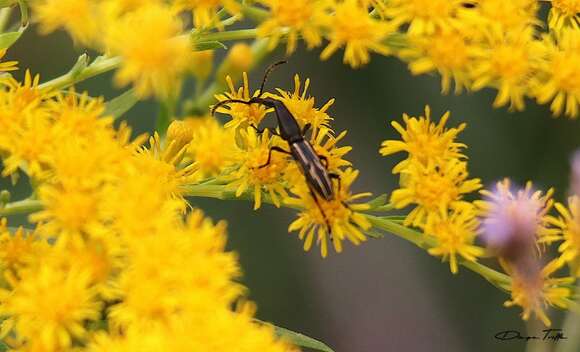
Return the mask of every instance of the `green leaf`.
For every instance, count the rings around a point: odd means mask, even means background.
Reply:
[[[104,112],[104,116],[111,116],[116,119],[120,117],[128,111],[139,101],[138,97],[134,93],[134,89],[129,89],[120,95],[112,99],[106,103],[106,107]]]
[[[194,51],[214,50],[215,49],[227,49],[227,46],[222,43],[218,41],[208,41],[204,42],[196,42],[194,45]]]
[[[371,208],[372,209],[385,205],[387,202],[388,198],[387,194],[382,194],[377,197],[373,199],[367,203]]]
[[[302,334],[280,327],[273,325],[273,324],[255,319],[258,322],[262,324],[269,325],[273,327],[276,335],[288,341],[297,346],[307,348],[318,351],[327,352],[334,352],[331,348],[322,342]]]
[[[8,351],[8,347],[9,348],[4,342],[0,341],[0,352]]]
[[[0,8],[9,7],[13,6],[15,4],[19,1],[16,0],[0,0]]]
[[[7,49],[13,45],[20,37],[27,27],[25,26],[20,28],[18,31],[12,32],[8,32],[0,34],[0,50]]]

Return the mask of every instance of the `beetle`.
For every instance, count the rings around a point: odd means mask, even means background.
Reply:
[[[279,129],[279,133],[272,129],[272,133],[279,136],[288,143],[290,151],[285,150],[277,146],[272,146],[269,151],[268,158],[265,164],[259,166],[259,168],[266,167],[270,163],[273,152],[277,152],[291,156],[299,165],[305,178],[311,194],[323,216],[330,234],[331,228],[319,202],[317,196],[321,197],[328,202],[334,199],[335,195],[332,183],[332,179],[337,179],[340,191],[340,178],[338,174],[329,172],[327,158],[317,154],[309,141],[304,138],[305,134],[310,129],[311,124],[307,124],[301,129],[296,119],[282,101],[267,97],[262,98],[265,83],[270,73],[279,65],[286,63],[286,61],[279,61],[269,66],[265,73],[258,96],[254,97],[247,101],[238,99],[230,99],[222,101],[212,107],[211,112],[213,116],[216,110],[221,106],[232,103],[239,103],[248,105],[255,104],[260,104],[269,108],[273,108],[276,116]],[[256,126],[252,125],[258,132],[262,132]]]

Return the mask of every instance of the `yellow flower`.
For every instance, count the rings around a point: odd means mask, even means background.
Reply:
[[[304,250],[309,251],[315,239],[320,249],[321,256],[326,257],[328,253],[328,241],[332,242],[333,247],[338,254],[342,251],[342,242],[347,240],[356,245],[366,241],[366,237],[363,231],[368,229],[372,226],[365,216],[359,212],[369,208],[368,204],[364,203],[353,204],[352,201],[369,196],[370,193],[351,194],[350,187],[357,177],[359,172],[349,168],[339,174],[340,181],[333,181],[334,199],[327,201],[318,196],[314,196],[304,181],[295,185],[292,189],[292,193],[296,194],[299,198],[290,198],[285,201],[290,204],[294,204],[305,208],[298,215],[298,219],[291,223],[288,230],[293,231],[299,230],[299,238],[304,241]]]
[[[558,247],[562,260],[568,262],[571,268],[571,274],[577,277],[580,277],[580,198],[577,196],[573,196],[568,199],[568,209],[562,204],[556,202],[555,207],[561,216],[555,217],[551,216],[547,217],[548,222],[557,228],[561,233],[562,244]]]
[[[406,114],[402,115],[406,126],[404,129],[397,121],[392,121],[391,124],[401,136],[401,140],[385,140],[381,145],[380,153],[384,156],[403,151],[408,153],[408,158],[402,161],[393,168],[393,173],[399,173],[407,168],[409,164],[415,161],[426,167],[433,167],[434,165],[441,164],[450,159],[464,159],[461,149],[466,145],[454,141],[459,133],[465,129],[466,124],[462,123],[457,128],[445,129],[445,125],[451,113],[446,112],[441,118],[438,124],[431,121],[431,113],[429,105],[425,106],[425,115],[418,118],[410,117]]]
[[[2,271],[5,282],[14,288],[18,279],[18,272],[35,260],[44,247],[48,245],[46,241],[42,241],[36,233],[27,231],[20,227],[12,233],[7,229],[7,220],[3,217],[0,221],[0,270]]]
[[[577,31],[580,30],[580,0],[551,0],[551,7],[548,18],[549,28],[559,34],[564,28],[569,27],[573,28]]]
[[[406,216],[404,224],[419,227],[427,227],[433,222],[444,218],[449,210],[465,210],[474,206],[470,203],[462,200],[463,195],[478,190],[481,186],[479,179],[468,179],[467,163],[456,159],[450,159],[436,166],[424,166],[417,162],[411,163],[401,174],[400,188],[392,192],[390,201],[398,210],[412,204],[418,205]]]
[[[479,224],[476,218],[475,208],[464,208],[464,209],[445,214],[439,219],[431,223],[425,229],[425,234],[435,237],[437,241],[436,245],[428,250],[429,254],[436,256],[442,256],[442,260],[449,260],[451,272],[455,275],[458,271],[458,263],[457,256],[461,256],[464,260],[476,262],[478,257],[484,255],[484,250],[474,245],[477,229]]]
[[[234,0],[174,0],[174,6],[179,10],[191,10],[193,14],[193,22],[195,27],[207,27],[211,25],[217,26],[218,28],[222,27],[219,17],[218,12],[222,6],[230,15],[236,15],[240,14],[240,5]]]
[[[266,191],[273,203],[279,208],[282,199],[287,198],[287,193],[282,182],[284,173],[288,164],[286,155],[279,152],[270,152],[271,146],[280,146],[285,145],[277,136],[271,137],[268,130],[259,135],[253,128],[248,128],[240,133],[241,141],[240,150],[235,153],[236,164],[239,163],[239,166],[228,174],[220,177],[230,182],[229,187],[236,190],[236,197],[238,197],[249,188],[253,188],[254,196],[254,209],[260,208],[262,201],[262,191]]]
[[[461,13],[461,20],[468,24],[474,26],[476,31],[481,31],[482,28],[496,30],[500,32],[509,32],[513,31],[518,32],[531,25],[541,25],[542,23],[536,16],[539,6],[537,0],[513,0],[509,1],[497,0],[476,0],[474,8]]]
[[[179,221],[153,232],[145,233],[138,239],[129,241],[128,252],[129,263],[119,278],[119,297],[122,301],[113,306],[109,316],[114,326],[124,328],[131,326],[150,328],[156,323],[165,324],[177,319],[192,317],[208,309],[220,309],[228,307],[243,291],[243,287],[233,281],[241,274],[234,254],[225,252],[224,248],[226,243],[225,223],[215,224],[196,209],[188,217],[186,223]]]
[[[506,33],[491,32],[488,38],[489,44],[473,62],[472,74],[474,81],[472,86],[473,90],[479,90],[486,86],[491,86],[498,89],[498,93],[492,106],[497,108],[510,103],[510,109],[524,110],[524,96],[528,93],[530,80],[540,63],[541,54],[538,50],[538,44],[533,38],[532,31],[529,27],[522,31]]]
[[[33,351],[57,351],[66,349],[72,346],[75,339],[82,341],[86,338],[87,333],[85,323],[90,320],[97,320],[100,315],[101,303],[96,300],[96,291],[90,285],[90,273],[73,268],[65,270],[51,262],[49,258],[43,258],[42,264],[23,273],[18,285],[7,295],[3,294],[4,298],[0,307],[0,312],[4,315],[12,316],[14,320],[14,326],[18,334],[18,338],[22,340],[27,348]],[[53,254],[59,256],[65,256],[65,253]]]
[[[192,142],[188,145],[187,155],[193,162],[193,166],[198,179],[202,179],[212,176],[218,176],[226,167],[231,166],[235,159],[233,155],[236,151],[235,139],[234,132],[229,129],[225,129],[212,117],[203,118],[201,124],[194,130]]]
[[[460,93],[464,87],[469,87],[470,80],[469,73],[472,66],[473,57],[478,51],[477,46],[471,43],[463,31],[448,30],[450,31],[439,31],[429,36],[409,37],[409,47],[400,51],[399,56],[404,59],[410,61],[409,66],[410,71],[415,75],[436,71],[442,76],[441,85],[443,94],[449,92],[451,86],[451,82],[454,81],[456,94]]]
[[[270,9],[271,16],[257,28],[259,37],[270,37],[269,45],[270,49],[274,49],[278,44],[280,38],[283,34],[287,34],[287,54],[293,53],[296,49],[298,37],[302,37],[309,49],[319,46],[322,40],[321,32],[327,23],[329,18],[328,11],[330,5],[328,0],[304,0],[290,1],[268,0],[259,1]]]
[[[216,112],[230,115],[232,119],[226,123],[224,127],[229,128],[231,127],[236,128],[240,127],[245,128],[252,125],[257,127],[269,110],[261,104],[255,104],[249,105],[237,103],[233,103],[226,106],[222,106],[217,109]],[[238,99],[246,101],[250,99],[250,92],[247,75],[244,71],[243,76],[243,86],[236,90],[234,87],[233,82],[230,76],[227,76],[226,79],[230,92],[216,95],[216,99],[220,102],[229,99]],[[260,91],[255,91],[251,96],[252,97],[257,96]]]
[[[463,8],[463,1],[459,0],[394,0],[387,3],[382,13],[398,24],[409,24],[408,30],[408,34],[413,35],[427,35],[432,34],[439,30],[458,29],[461,23],[456,16]]]
[[[4,72],[13,71],[18,69],[17,64],[18,66],[18,61],[6,61],[4,62],[0,62],[0,73]],[[6,49],[2,49],[1,51],[0,49],[0,59],[2,59],[6,53]]]
[[[121,333],[112,332],[108,334],[101,332],[97,334],[93,342],[87,350],[91,352],[142,352],[165,351],[232,351],[249,352],[253,351],[274,352],[296,352],[300,351],[283,340],[275,337],[274,329],[270,325],[257,323],[253,318],[255,314],[255,309],[251,303],[236,304],[239,308],[234,312],[224,307],[216,307],[211,300],[203,301],[196,294],[195,298],[200,305],[205,303],[206,307],[200,306],[194,315],[190,315],[177,320],[171,320],[162,324],[153,324],[147,327],[135,326],[130,326]]]
[[[189,67],[191,48],[187,37],[181,35],[182,25],[178,17],[168,8],[160,5],[149,5],[138,9],[122,17],[110,25],[105,37],[106,46],[109,52],[114,55],[120,55],[123,59],[122,65],[115,75],[115,80],[120,86],[133,82],[137,94],[142,97],[147,97],[153,94],[161,98],[165,98],[175,93],[179,88],[182,75]]]
[[[524,274],[524,276],[503,263],[503,265],[507,272],[512,276],[511,299],[505,302],[504,306],[509,307],[517,305],[523,308],[522,318],[527,321],[532,313],[543,322],[545,326],[550,326],[551,322],[545,311],[550,305],[567,310],[569,299],[572,294],[570,288],[566,287],[573,283],[574,279],[570,277],[555,278],[549,277],[562,266],[562,262],[557,259],[552,261],[534,275]]]
[[[32,4],[35,16],[40,25],[40,31],[44,34],[50,33],[60,28],[64,28],[77,43],[86,46],[92,46],[97,43],[102,32],[102,28],[99,21],[99,11],[98,2],[93,0],[43,0],[36,1]]]
[[[87,93],[77,94],[72,87],[67,93],[57,92],[52,99],[47,101],[45,106],[51,115],[54,122],[58,127],[58,133],[65,133],[76,138],[81,138],[92,142],[104,137],[102,133],[112,135],[113,131],[112,127],[113,119],[111,116],[102,116],[105,109],[104,98],[91,98]]]
[[[535,90],[534,94],[539,103],[543,104],[552,101],[551,106],[551,110],[555,115],[559,115],[564,111],[567,116],[575,119],[578,115],[578,105],[580,101],[580,36],[576,30],[565,30],[558,39],[556,44],[553,39],[547,37],[544,39],[547,61],[540,67],[540,71],[535,82]]]
[[[326,112],[334,102],[334,99],[331,99],[324,104],[321,108],[315,108],[315,98],[306,95],[310,84],[310,79],[306,79],[301,93],[301,83],[299,75],[294,75],[294,91],[291,93],[278,88],[276,89],[279,95],[273,97],[281,101],[282,101],[296,119],[299,124],[302,128],[308,123],[312,126],[313,130],[312,134],[316,134],[319,128],[325,126],[329,129],[328,125],[332,119]]]
[[[329,44],[322,52],[320,57],[323,61],[327,59],[342,46],[346,46],[343,62],[349,64],[351,67],[356,68],[368,63],[370,60],[369,52],[376,52],[383,55],[388,55],[391,51],[383,42],[390,33],[394,31],[394,26],[375,19],[368,13],[366,8],[362,7],[357,0],[346,0],[335,5],[335,13],[331,20],[329,25],[330,29],[328,36]]]

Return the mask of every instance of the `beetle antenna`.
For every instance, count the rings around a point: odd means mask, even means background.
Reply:
[[[264,87],[266,82],[269,75],[277,66],[287,63],[286,59],[272,64],[267,68],[263,79],[260,88],[260,92],[258,96],[258,98],[261,97],[264,91]]]
[[[217,109],[222,106],[231,103],[240,103],[248,105],[249,105],[253,104],[248,101],[246,101],[238,99],[226,99],[228,100],[221,101],[215,105],[211,108],[211,115],[214,115]]]

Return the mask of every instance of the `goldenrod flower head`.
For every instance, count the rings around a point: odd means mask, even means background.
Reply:
[[[400,51],[399,54],[402,58],[410,61],[409,68],[413,75],[417,75],[431,72],[437,70],[442,77],[441,82],[441,89],[443,93],[449,92],[453,80],[456,94],[460,93],[464,87],[468,87],[470,82],[470,78],[468,74],[471,67],[473,57],[477,52],[477,47],[471,43],[464,32],[457,30],[451,30],[447,31],[440,31],[429,36],[410,37],[410,47]]]
[[[142,7],[120,18],[115,24],[110,26],[105,37],[105,43],[108,50],[111,54],[122,56],[123,60],[122,65],[115,75],[116,82],[120,85],[126,85],[132,82],[138,95],[142,97],[147,97],[153,94],[164,99],[174,93],[179,87],[180,79],[189,66],[191,49],[187,38],[179,35],[182,29],[182,25],[178,17],[167,7],[155,4]]]
[[[320,127],[328,125],[332,119],[326,112],[334,102],[334,99],[331,99],[324,104],[321,108],[315,108],[315,98],[307,95],[310,84],[310,79],[305,79],[303,90],[299,76],[297,73],[294,77],[294,88],[293,92],[288,92],[281,89],[277,88],[278,95],[274,96],[273,97],[283,102],[285,105],[295,118],[300,126],[303,127],[307,124],[311,124],[314,135]]]
[[[522,318],[527,321],[532,313],[543,322],[545,326],[550,326],[551,322],[546,313],[547,306],[553,306],[565,309],[568,308],[568,299],[572,293],[568,286],[574,282],[574,279],[570,277],[554,278],[550,277],[553,273],[561,267],[562,263],[559,259],[555,259],[542,268],[528,270],[525,274],[518,273],[504,264],[504,267],[508,272],[512,278],[511,295],[511,300],[505,301],[504,306],[509,307],[517,305],[523,308]]]
[[[328,24],[329,16],[328,12],[330,4],[328,0],[304,0],[290,1],[268,0],[259,1],[270,9],[271,16],[258,27],[258,35],[262,37],[269,37],[269,45],[271,49],[276,47],[282,34],[287,34],[287,48],[286,53],[290,54],[294,52],[297,46],[297,42],[299,37],[303,39],[309,49],[319,46],[322,41],[322,32],[325,26]]]
[[[52,265],[48,257],[39,265],[22,273],[22,277],[18,284],[3,300],[0,310],[1,314],[13,317],[18,336],[29,350],[36,351],[56,351],[71,348],[74,339],[86,339],[86,321],[99,319],[101,305],[96,298],[96,291],[90,285],[90,274],[74,268],[65,270],[58,266]]]
[[[551,111],[556,115],[560,115],[563,111],[568,117],[575,118],[578,116],[578,105],[580,102],[580,37],[577,30],[568,29],[563,31],[556,44],[553,38],[545,37],[544,43],[546,52],[547,60],[541,67],[535,85],[535,95],[539,103],[543,104],[552,101],[551,106]]]
[[[35,16],[40,25],[39,29],[44,34],[50,33],[60,28],[65,29],[77,43],[86,46],[92,46],[97,42],[102,30],[99,21],[99,10],[98,1],[92,0],[42,0],[40,1],[34,1],[32,4]]]
[[[179,10],[191,10],[193,14],[193,23],[195,27],[207,27],[213,25],[221,28],[222,26],[217,12],[222,8],[232,15],[239,15],[241,9],[239,4],[234,0],[174,0],[174,6]]]
[[[3,88],[0,92],[2,107],[1,112],[6,113],[9,111],[18,110],[20,115],[24,112],[37,107],[43,98],[48,98],[51,94],[38,88],[40,77],[38,74],[33,76],[28,69],[25,73],[24,81],[20,82],[12,78],[0,80],[0,84]],[[0,123],[5,123],[7,126],[7,122],[0,119]],[[16,122],[18,119],[14,118]]]
[[[388,55],[391,51],[383,42],[390,33],[394,31],[394,26],[382,21],[374,19],[368,12],[367,9],[359,4],[358,0],[346,0],[334,5],[335,9],[335,13],[330,22],[330,33],[328,34],[329,44],[322,52],[320,57],[323,61],[327,59],[342,46],[346,46],[343,61],[354,68],[367,64],[370,60],[369,52],[376,52],[383,55]]]
[[[531,25],[540,25],[541,23],[536,16],[539,6],[537,0],[513,0],[509,1],[495,0],[475,0],[475,8],[468,11],[464,11],[461,15],[462,20],[477,27],[484,28],[492,28],[501,32],[519,31]]]
[[[226,59],[228,63],[228,68],[230,71],[230,75],[233,75],[238,72],[245,72],[251,69],[251,68],[254,63],[254,55],[251,48],[248,44],[244,43],[235,43],[228,52]]]
[[[175,120],[172,121],[167,130],[167,136],[166,138],[169,145],[174,144],[170,147],[176,151],[180,151],[180,150],[191,142],[193,138],[194,130],[190,124],[185,121]]]
[[[251,303],[236,304],[243,307],[234,311],[221,307],[216,306],[211,300],[194,315],[190,315],[178,320],[174,319],[167,322],[146,327],[131,325],[121,333],[110,334],[98,333],[89,348],[90,352],[144,352],[167,351],[235,351],[248,352],[253,351],[276,352],[299,352],[288,343],[275,337],[274,329],[270,325],[257,323],[254,319],[255,309]]]
[[[0,73],[17,70],[18,69],[17,64],[18,66],[18,61],[7,61],[3,62],[0,62]],[[0,59],[2,59],[6,53],[7,49],[1,49],[0,52]]]
[[[549,28],[559,34],[564,28],[569,27],[573,28],[577,31],[580,30],[580,0],[551,0],[551,7],[548,18]]]
[[[472,75],[474,80],[471,88],[478,90],[489,85],[498,89],[498,93],[493,104],[495,108],[510,104],[510,110],[524,110],[524,96],[528,92],[530,79],[539,66],[541,55],[538,44],[532,37],[532,30],[529,26],[525,30],[506,33],[495,31],[491,31],[487,39],[489,46],[482,50],[473,63]]]
[[[192,142],[188,145],[187,155],[192,160],[197,176],[201,179],[211,176],[217,176],[227,167],[231,165],[234,161],[233,153],[237,150],[235,142],[235,138],[234,131],[230,129],[225,129],[212,117],[203,118],[203,122],[194,130]]]
[[[3,217],[0,221],[0,270],[2,271],[4,280],[11,285],[15,284],[14,279],[17,273],[31,262],[35,260],[37,256],[47,243],[39,239],[37,234],[27,231],[20,227],[12,234],[7,227],[7,220]]]
[[[474,242],[479,224],[476,218],[476,210],[468,207],[460,210],[453,211],[449,214],[445,214],[440,218],[429,224],[425,229],[425,234],[432,236],[437,239],[437,244],[428,250],[429,254],[436,256],[442,256],[442,260],[448,260],[450,265],[450,270],[455,275],[458,271],[458,256],[468,261],[475,262],[479,256],[484,255],[484,250],[474,245]]]
[[[233,119],[225,124],[225,128],[236,128],[240,127],[245,128],[251,125],[258,126],[268,111],[268,109],[261,104],[254,104],[250,105],[237,103],[231,103],[226,106],[222,106],[217,109],[216,112],[229,115]],[[220,102],[229,99],[238,99],[246,101],[250,100],[251,97],[257,96],[260,92],[256,91],[251,95],[247,75],[244,71],[243,76],[243,86],[235,90],[231,77],[227,75],[226,79],[230,92],[216,95],[216,99]]]
[[[358,176],[359,172],[350,168],[339,174],[340,180],[340,188],[337,182],[333,183],[334,199],[327,201],[311,192],[309,186],[304,182],[299,183],[292,188],[292,193],[299,197],[285,200],[290,204],[302,205],[305,209],[298,214],[298,219],[291,223],[288,230],[293,231],[299,230],[299,238],[304,241],[304,250],[309,251],[315,241],[320,248],[321,257],[326,257],[328,253],[328,241],[332,243],[334,250],[339,254],[342,250],[342,242],[347,240],[356,245],[366,241],[364,230],[370,229],[371,225],[367,218],[359,212],[369,209],[368,204],[351,202],[361,198],[370,196],[370,193],[352,194],[350,188],[352,184]]]
[[[424,227],[435,221],[445,217],[449,210],[466,210],[474,206],[470,203],[462,200],[463,195],[478,190],[481,186],[480,179],[468,179],[467,163],[456,159],[450,159],[436,166],[425,166],[416,161],[411,163],[401,174],[400,188],[395,190],[391,195],[390,201],[396,208],[400,209],[412,204],[417,205],[407,216],[403,224],[419,227]]]
[[[18,125],[12,125],[10,129],[6,132],[11,133],[0,137],[0,144],[4,150],[8,150],[9,156],[3,160],[4,164],[3,176],[9,175],[19,169],[25,169],[28,175],[35,178],[41,178],[46,170],[43,164],[43,159],[54,143],[58,138],[48,119],[48,116],[39,111],[23,115]]]
[[[401,136],[401,140],[386,140],[382,142],[380,150],[381,155],[385,156],[403,151],[408,153],[408,157],[393,168],[393,173],[399,173],[407,168],[411,163],[416,162],[426,167],[432,167],[435,165],[441,164],[450,159],[462,159],[467,158],[461,153],[466,144],[455,142],[457,135],[466,128],[465,122],[456,127],[448,129],[445,126],[450,116],[450,112],[446,112],[441,118],[437,124],[431,120],[431,110],[427,104],[424,116],[417,117],[410,117],[406,114],[403,114],[403,119],[405,123],[405,129],[396,121],[392,121],[391,124]]]
[[[254,192],[254,209],[260,208],[262,201],[262,191],[266,191],[273,203],[279,208],[281,200],[287,197],[287,193],[284,186],[281,181],[288,165],[287,156],[278,152],[274,152],[270,150],[272,146],[281,146],[281,140],[277,137],[270,135],[268,130],[264,131],[260,136],[252,127],[241,131],[241,142],[240,149],[235,154],[236,164],[240,165],[228,175],[221,176],[223,179],[231,181],[228,186],[236,190],[236,197],[241,196],[248,188],[252,188]]]
[[[497,183],[493,192],[486,190],[480,192],[487,198],[478,204],[483,211],[484,217],[482,221],[482,236],[492,250],[509,261],[517,261],[520,257],[532,254],[538,238],[546,242],[552,241],[552,231],[548,229],[548,220],[546,216],[553,204],[551,197],[553,193],[553,188],[544,194],[534,190],[531,182],[527,183],[524,189],[512,189],[510,179],[505,179]]]
[[[580,198],[576,195],[568,198],[568,207],[560,203],[556,203],[555,207],[558,211],[559,215],[558,217],[552,216],[548,217],[548,222],[560,231],[563,241],[558,248],[558,249],[561,254],[561,259],[567,262],[571,268],[571,274],[577,277],[580,277]]]
[[[111,135],[113,119],[111,116],[102,116],[105,110],[105,106],[103,98],[95,98],[89,97],[87,91],[78,95],[72,87],[67,93],[57,92],[52,99],[46,102],[45,106],[52,117],[59,130],[58,133],[65,133],[71,136],[93,142],[102,138],[104,138],[103,133]]]
[[[459,12],[463,9],[463,1],[459,0],[396,0],[387,2],[385,9],[381,12],[398,24],[409,24],[407,31],[409,35],[427,35],[432,34],[440,29],[447,30],[451,28],[458,29],[460,22],[457,17]]]
[[[212,70],[213,66],[214,54],[214,50],[204,50],[202,51],[195,51],[191,53],[191,70],[193,74],[197,79],[201,80],[205,80],[210,74]]]

